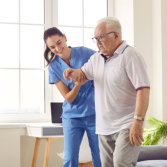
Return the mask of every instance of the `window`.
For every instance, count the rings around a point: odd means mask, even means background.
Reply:
[[[63,0],[58,0],[58,26],[66,35],[68,44],[72,46],[79,46],[83,45],[93,49],[97,50],[96,45],[92,42],[92,38],[94,35],[94,29],[98,20],[103,17],[107,16],[107,0],[69,0],[71,1]]]
[[[44,8],[45,4],[44,0],[1,0],[0,3],[0,46],[0,75],[1,79],[0,86],[0,114],[26,114],[35,113],[39,114],[44,113],[44,61],[43,54],[44,48],[43,35],[45,22],[44,15],[45,13]]]

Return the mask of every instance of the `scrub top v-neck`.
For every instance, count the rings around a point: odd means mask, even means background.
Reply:
[[[72,68],[77,69],[82,67],[89,59],[95,52],[95,51],[85,47],[71,47],[71,54],[70,65],[67,65],[65,61],[63,60],[58,56],[53,60],[49,66],[49,83],[52,84],[61,80],[71,91],[74,86],[74,82],[72,80],[68,81],[65,80],[63,76],[63,72],[68,68]],[[94,86],[93,81],[88,81],[86,84],[82,85],[75,100],[71,104],[65,101],[64,99],[63,108],[63,112],[62,116],[65,118],[76,118],[89,116],[95,114],[94,97]]]

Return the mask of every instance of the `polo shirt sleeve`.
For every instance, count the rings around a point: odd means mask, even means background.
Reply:
[[[58,81],[61,80],[59,76],[57,74],[52,68],[50,65],[48,69],[49,73],[49,84],[53,84]]]
[[[143,58],[140,54],[134,52],[134,53],[129,56],[127,61],[126,68],[125,66],[127,74],[131,82],[135,88],[137,90],[141,88],[150,88],[150,84],[146,69],[146,65]]]
[[[93,80],[94,78],[93,65],[93,61],[94,63],[93,58],[94,60],[94,56],[95,55],[91,56],[87,63],[84,64],[81,68],[81,69],[85,75],[88,80]]]

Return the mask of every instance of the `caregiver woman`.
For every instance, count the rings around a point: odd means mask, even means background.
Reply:
[[[94,88],[93,81],[87,81],[82,80],[78,82],[68,81],[64,80],[63,73],[68,67],[75,68],[79,68],[88,61],[91,55],[95,54],[95,51],[85,47],[68,47],[66,43],[67,39],[65,35],[61,31],[55,27],[47,29],[44,33],[44,40],[46,45],[46,49],[44,53],[44,57],[48,64],[49,76],[49,84],[55,84],[58,89],[64,98],[62,119],[63,123],[64,139],[64,160],[63,167],[78,167],[79,148],[84,134],[86,131],[88,138],[89,144],[91,151],[93,162],[93,167],[101,167],[101,163],[100,159],[98,143],[98,137],[95,133],[95,117],[94,94]]]

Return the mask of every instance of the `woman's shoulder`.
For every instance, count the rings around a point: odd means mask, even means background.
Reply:
[[[48,69],[50,71],[55,71],[55,69],[58,69],[60,63],[59,62],[57,58],[57,55],[54,60],[51,60],[53,61],[49,64]]]
[[[94,52],[95,54],[96,51],[90,48],[83,46],[79,46],[75,47],[71,47],[72,50],[80,51],[85,52]]]

